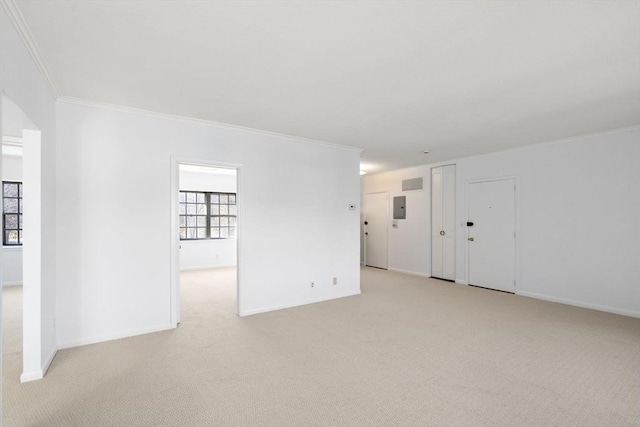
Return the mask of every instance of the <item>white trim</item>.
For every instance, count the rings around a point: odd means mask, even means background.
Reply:
[[[2,282],[2,287],[20,286],[24,284],[23,283],[22,281],[4,281],[6,282]]]
[[[191,267],[184,268],[180,268],[180,272],[193,271],[208,270],[212,269],[223,268],[235,267],[238,265],[234,264],[219,264],[217,265],[210,265]]]
[[[23,383],[39,380],[44,378],[45,373],[47,372],[52,362],[58,351],[57,347],[53,347],[52,350],[40,369],[35,371],[23,372],[20,377],[20,382]]]
[[[343,298],[359,295],[361,294],[361,291],[351,293],[347,294],[338,296],[332,296],[325,298],[310,301],[302,303],[297,303],[281,305],[267,307],[251,310],[246,311],[239,315],[243,317],[262,313],[284,309],[304,306],[306,305],[318,303]]]
[[[21,245],[9,245],[7,246],[2,246],[2,252],[17,252],[22,251],[23,246]]]
[[[70,97],[62,96],[57,99],[60,102],[110,110],[127,113],[141,115],[148,117],[174,121],[194,125],[213,127],[226,130],[230,130],[272,137],[280,138],[296,142],[317,145],[361,153],[365,149],[355,147],[326,142],[298,136],[290,135],[259,129],[207,120],[156,112],[148,110],[114,104],[105,103],[92,101]]]
[[[517,291],[516,295],[562,304],[611,313],[621,315],[640,318],[640,311],[636,311],[623,309],[597,304],[556,297],[525,291]]]
[[[119,339],[128,338],[141,335],[169,330],[174,328],[172,325],[166,325],[160,327],[148,328],[127,332],[121,333],[109,334],[98,336],[83,338],[66,342],[58,343],[58,350],[61,350],[75,347],[105,342]]]
[[[45,373],[46,374],[53,360],[57,354],[58,348],[54,346],[46,360],[44,361],[42,369],[43,373],[43,377]]]
[[[468,285],[467,281],[458,279],[456,279],[455,282],[456,284],[463,285]]]
[[[40,369],[41,370],[27,372],[23,372],[20,377],[20,382],[23,383],[29,382],[42,379],[44,377],[44,373],[42,369]]]
[[[23,42],[26,49],[34,62],[42,77],[55,99],[59,98],[59,93],[52,78],[48,68],[35,39],[27,26],[24,18],[14,0],[0,0],[0,5],[6,13],[7,17],[14,27],[19,36]]]
[[[390,271],[405,274],[422,277],[426,277],[427,278],[431,277],[429,274],[418,272],[408,270],[404,270],[390,267],[386,270]]]

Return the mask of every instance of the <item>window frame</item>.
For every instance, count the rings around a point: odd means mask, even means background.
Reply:
[[[24,186],[22,181],[3,181],[2,182],[2,242],[3,246],[14,247],[23,246],[24,233],[23,232],[23,203],[21,203],[24,198]],[[5,196],[5,189],[4,191],[5,184],[18,184],[18,197],[9,197]],[[18,212],[5,212],[5,199],[18,199]],[[11,228],[7,230],[7,215],[17,215],[17,228]],[[7,231],[18,231],[17,243],[12,243],[7,240]]]
[[[178,202],[179,204],[178,233],[180,241],[211,240],[224,240],[237,238],[237,193],[227,192],[183,190],[179,190],[179,195]],[[196,224],[190,227],[188,223],[188,217],[196,217]],[[195,213],[188,214],[188,205],[196,205]],[[197,212],[198,205],[205,205],[205,214]],[[227,214],[220,214],[220,206],[227,206]],[[205,217],[205,225],[198,225],[198,217]],[[191,202],[188,201],[188,194],[195,194],[195,201]],[[198,229],[205,229],[204,237],[198,237]],[[189,237],[189,229],[195,229],[196,237]],[[204,202],[198,202],[198,195],[204,195]],[[220,203],[222,196],[227,196],[227,203]],[[230,214],[231,206],[236,206],[234,214]],[[213,212],[212,205],[218,206],[217,212]],[[218,233],[214,237],[213,228],[218,228]],[[227,235],[223,236],[221,230],[227,229]],[[227,225],[222,225],[222,218],[226,219]],[[234,203],[229,202],[233,197]],[[217,203],[213,202],[214,199],[218,201]],[[185,194],[184,199],[181,194]],[[181,209],[183,205],[185,210]],[[217,217],[217,221],[213,220]],[[233,225],[229,224],[233,221]]]

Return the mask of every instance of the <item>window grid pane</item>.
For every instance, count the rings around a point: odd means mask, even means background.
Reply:
[[[181,240],[218,239],[236,238],[237,232],[237,212],[236,201],[237,197],[235,193],[180,191],[179,196],[179,231]]]
[[[3,181],[2,189],[3,203],[3,216],[2,220],[3,230],[3,245],[22,245],[22,241],[23,231],[22,232],[23,190],[22,183],[18,182]]]

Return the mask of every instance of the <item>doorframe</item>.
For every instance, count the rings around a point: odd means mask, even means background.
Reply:
[[[236,243],[237,260],[236,265],[236,313],[239,317],[244,315],[241,293],[243,235],[244,209],[243,197],[244,193],[243,176],[243,164],[171,156],[171,172],[170,179],[171,183],[170,196],[170,240],[170,326],[175,329],[180,321],[180,282],[179,249],[180,245],[179,230],[179,165],[189,165],[230,169],[236,170],[236,194],[237,216]]]
[[[465,225],[469,219],[470,197],[470,184],[509,180],[514,180],[514,229],[515,233],[514,246],[514,294],[519,294],[520,276],[520,224],[519,217],[520,205],[519,192],[520,184],[518,175],[506,175],[502,176],[490,177],[478,179],[469,179],[465,180],[465,193],[464,204],[465,202],[464,212],[465,216],[464,221]],[[469,243],[468,239],[469,235],[469,227],[465,227],[464,238],[465,248],[464,252],[465,260],[465,278],[466,284],[469,284]]]
[[[386,248],[386,259],[387,271],[389,268],[389,216],[390,200],[388,191],[377,191],[375,192],[365,193],[364,198],[364,221],[367,221],[367,195],[380,194],[386,194],[387,198],[386,209],[386,224],[385,228]],[[365,233],[364,238],[364,267],[368,266],[367,263],[367,238]],[[364,229],[364,233],[367,232],[365,224]]]

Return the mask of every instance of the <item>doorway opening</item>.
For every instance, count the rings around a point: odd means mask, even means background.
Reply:
[[[227,313],[233,311],[240,315],[238,270],[239,236],[241,232],[239,208],[241,204],[238,181],[239,167],[225,164],[184,161],[177,161],[175,174],[172,236],[177,248],[173,262],[172,317],[173,326],[186,322],[197,324],[201,310],[213,310]]]
[[[41,133],[19,106],[3,92],[2,98],[2,187],[0,191],[2,198],[2,252],[3,338],[3,357],[21,358],[23,367],[20,381],[24,382],[43,378],[46,367],[42,360],[41,263],[41,205],[42,192],[41,187]]]

